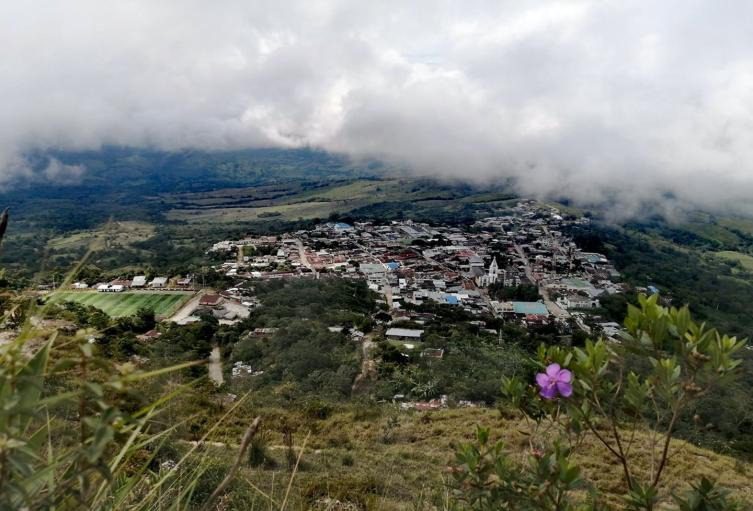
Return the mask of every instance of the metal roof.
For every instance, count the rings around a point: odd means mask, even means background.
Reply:
[[[423,335],[423,330],[419,330],[399,328],[389,328],[386,333],[387,336],[396,337],[402,337],[419,338]]]
[[[513,310],[514,314],[535,315],[547,315],[549,314],[548,310],[544,304],[540,302],[521,302],[514,301],[512,302]]]

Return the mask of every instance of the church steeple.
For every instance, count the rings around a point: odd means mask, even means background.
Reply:
[[[488,272],[488,277],[487,275],[489,285],[496,283],[498,276],[499,267],[495,256],[492,261],[489,267]]]

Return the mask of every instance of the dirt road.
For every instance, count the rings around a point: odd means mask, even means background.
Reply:
[[[352,386],[352,392],[355,393],[362,387],[365,382],[376,378],[376,363],[371,356],[371,352],[377,345],[372,341],[374,334],[370,333],[364,336],[362,342],[362,358],[361,371],[356,377]]]
[[[220,348],[216,345],[212,350],[209,358],[208,373],[210,379],[214,382],[216,386],[221,386],[224,382],[224,377],[222,369],[222,365]]]
[[[210,290],[205,289],[198,291],[196,295],[187,302],[172,316],[166,320],[171,321],[179,324],[184,320],[191,315],[194,310],[199,306],[199,303],[203,295],[212,291]]]

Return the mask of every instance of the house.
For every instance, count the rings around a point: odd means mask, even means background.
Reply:
[[[386,331],[386,337],[396,340],[420,340],[423,334],[424,330],[411,329],[399,328],[391,328]]]
[[[162,288],[166,287],[167,281],[167,277],[156,277],[148,284],[152,288]]]
[[[135,276],[132,281],[131,283],[131,287],[134,288],[138,288],[145,287],[147,281],[146,276],[142,275],[138,276]]]
[[[89,287],[87,283],[83,282],[77,282],[72,285],[73,290],[74,289],[88,289]]]
[[[152,329],[145,333],[137,336],[137,339],[144,341],[155,340],[161,336],[162,335],[159,331]]]
[[[379,282],[383,281],[386,277],[386,269],[384,265],[380,264],[374,264],[367,263],[359,265],[359,271],[366,276],[370,283]]]
[[[127,279],[117,279],[110,282],[111,285],[119,285],[124,287],[125,288],[129,288],[131,285],[131,281]]]
[[[443,359],[444,349],[430,348],[426,348],[428,349],[423,350],[421,354],[421,358],[426,358]]]
[[[125,288],[124,287],[124,286],[118,284],[114,285],[110,284],[101,284],[97,286],[97,291],[100,292],[123,292]]]
[[[222,296],[218,294],[206,294],[201,297],[199,304],[201,306],[206,306],[213,307],[217,306],[221,304],[223,300]]]
[[[262,337],[268,335],[270,335],[275,333],[280,329],[278,328],[256,328],[249,334],[253,337]]]
[[[580,295],[573,295],[569,296],[566,296],[558,300],[558,304],[567,309],[588,309],[597,308],[601,305],[598,299]]]
[[[178,279],[177,282],[177,286],[182,287],[187,287],[191,285],[193,279],[189,276],[186,276],[188,277]]]

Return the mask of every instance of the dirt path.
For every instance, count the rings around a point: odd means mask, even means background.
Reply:
[[[356,377],[352,386],[352,392],[354,393],[359,391],[366,382],[376,379],[376,362],[371,357],[371,352],[375,347],[376,345],[372,339],[374,334],[370,333],[365,335],[362,342],[362,357],[361,372]]]
[[[212,350],[209,359],[209,363],[208,370],[209,378],[214,382],[216,386],[221,386],[224,382],[224,377],[222,369],[222,365],[220,348],[216,345]]]
[[[204,289],[197,292],[198,293],[187,302],[177,311],[169,318],[166,320],[178,323],[190,316],[193,311],[197,308],[201,299],[203,295],[211,291]]]

